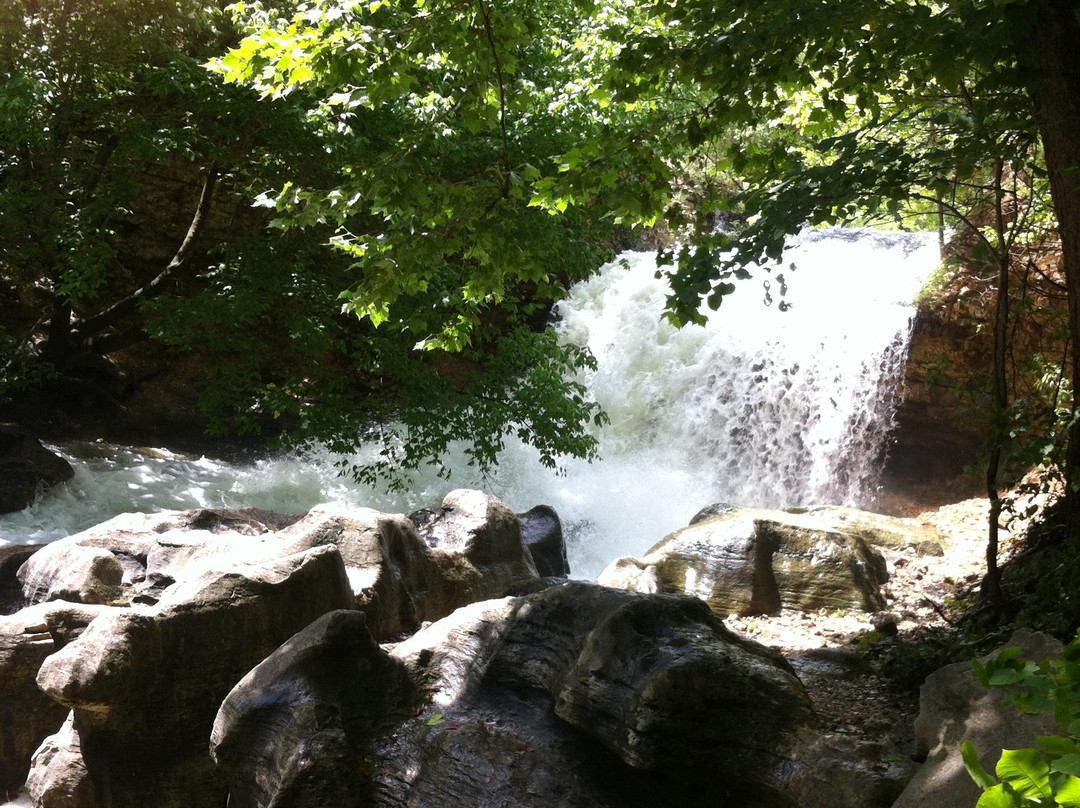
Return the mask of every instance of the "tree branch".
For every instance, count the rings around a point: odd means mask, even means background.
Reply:
[[[164,270],[149,282],[99,313],[74,324],[72,331],[74,337],[82,341],[88,348],[94,341],[94,336],[133,312],[143,300],[150,299],[161,293],[165,285],[180,268],[184,267],[206,222],[218,176],[217,164],[212,163],[208,169],[196,209],[186,234],[179,248]],[[108,344],[98,340],[97,345]]]

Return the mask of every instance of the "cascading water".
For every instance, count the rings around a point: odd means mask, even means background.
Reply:
[[[392,497],[361,489],[336,475],[329,454],[309,453],[242,465],[126,452],[106,458],[76,459],[77,478],[24,511],[0,519],[0,536],[10,541],[50,541],[126,510],[253,506],[293,513],[330,499],[402,512],[437,503],[450,487],[482,487],[499,496],[520,512],[540,502],[554,506],[564,521],[574,575],[591,577],[616,556],[640,553],[706,505],[721,501],[775,507],[829,502],[867,506],[874,499],[883,452],[900,389],[913,296],[939,258],[934,240],[903,234],[836,230],[809,233],[784,254],[790,311],[764,306],[757,282],[745,282],[704,327],[674,328],[660,318],[667,289],[656,278],[652,254],[629,253],[577,288],[560,306],[560,328],[566,339],[590,346],[600,365],[586,382],[612,419],[601,433],[601,463],[569,462],[562,477],[547,472],[525,446],[509,446],[495,477],[481,480],[457,473],[451,482],[417,477],[409,493]]]

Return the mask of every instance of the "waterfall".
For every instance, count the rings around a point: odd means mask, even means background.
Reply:
[[[575,288],[559,306],[559,328],[565,339],[589,345],[600,366],[584,381],[612,419],[600,433],[601,462],[569,461],[562,476],[541,468],[532,449],[509,445],[493,478],[471,479],[462,461],[450,482],[417,476],[410,491],[393,497],[359,488],[336,474],[330,453],[317,452],[241,464],[126,451],[106,457],[75,458],[77,478],[24,511],[0,518],[0,536],[9,541],[49,541],[126,510],[253,506],[294,513],[326,500],[341,500],[402,513],[437,503],[450,487],[483,487],[521,512],[540,502],[551,505],[562,515],[575,575],[591,577],[617,555],[639,554],[706,505],[717,502],[778,506],[826,503],[872,506],[884,450],[902,383],[912,299],[939,258],[933,238],[875,231],[830,230],[809,232],[787,250],[782,262],[791,310],[764,305],[761,280],[771,277],[759,268],[703,325],[675,329],[660,317],[667,288],[655,276],[653,254],[627,253]]]

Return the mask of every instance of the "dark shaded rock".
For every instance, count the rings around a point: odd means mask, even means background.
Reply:
[[[556,511],[549,506],[539,505],[518,516],[521,524],[522,539],[530,553],[539,575],[545,577],[567,577],[571,572],[561,522]]]
[[[655,804],[794,806],[786,787],[794,767],[798,733],[811,719],[810,705],[798,680],[777,653],[731,635],[699,600],[666,596],[644,596],[581,583],[567,583],[526,598],[469,606],[397,646],[392,655],[406,660],[450,729],[427,725],[383,750],[395,754],[394,775],[382,782],[395,795],[386,805],[650,806]]]
[[[871,616],[871,625],[882,635],[886,637],[893,637],[898,634],[900,618],[897,614],[889,612],[883,612]]]
[[[803,682],[810,682],[814,680],[841,680],[850,679],[869,671],[869,664],[863,655],[853,650],[845,648],[824,646],[820,648],[802,651],[790,657],[789,662]]]
[[[6,423],[0,425],[0,514],[20,510],[31,504],[39,492],[45,488],[66,481],[74,475],[74,471],[67,461],[46,449],[24,428]]]
[[[46,613],[50,606],[37,606],[0,619],[0,796],[13,796],[26,779],[32,753],[46,736],[56,731],[63,721],[67,711],[39,690],[35,678],[43,661],[56,649],[46,625]]]
[[[728,805],[794,808],[796,801],[788,787],[798,766],[794,758],[812,718],[808,698],[794,675],[777,653],[731,635],[701,601],[686,597],[646,596],[579,583],[564,583],[534,595],[470,604],[397,645],[388,656],[370,640],[358,615],[334,612],[303,631],[245,678],[225,700],[215,725],[215,754],[230,785],[229,805],[244,808],[348,808],[352,806],[435,808],[456,805],[484,808],[643,808],[666,804],[701,808]]]
[[[0,615],[9,615],[29,605],[22,592],[22,587],[17,575],[19,568],[41,547],[34,545],[11,545],[0,548]]]
[[[862,741],[836,733],[830,733],[815,739],[803,755],[801,768],[799,808],[890,808],[911,780],[918,766],[916,762],[905,756],[886,750],[881,743]]]
[[[218,713],[211,737],[211,754],[230,786],[230,808],[253,808],[257,806],[330,806],[348,808],[371,804],[371,774],[372,740],[403,721],[416,699],[413,684],[402,663],[389,657],[374,641],[359,611],[336,611],[323,616],[290,639],[254,669],[229,693]]]
[[[642,592],[686,593],[704,599],[717,614],[776,614],[784,607],[809,611],[821,608],[854,608],[869,611],[879,611],[885,604],[879,587],[888,579],[884,558],[856,533],[834,530],[815,521],[811,515],[725,506],[722,515],[707,517],[662,539],[644,558],[618,558],[597,578],[600,584]]]
[[[47,658],[36,677],[42,691],[73,710],[72,728],[78,744],[62,738],[50,742],[58,749],[69,750],[37,760],[32,774],[38,802],[58,800],[76,786],[94,799],[77,805],[107,805],[117,808],[218,806],[224,803],[225,788],[205,750],[218,708],[235,683],[294,633],[329,611],[350,607],[354,601],[337,548],[321,547],[259,564],[240,563],[222,568],[205,567],[201,573],[172,587],[156,607],[114,610],[95,618],[77,638]],[[89,783],[72,783],[73,772],[80,769]]]

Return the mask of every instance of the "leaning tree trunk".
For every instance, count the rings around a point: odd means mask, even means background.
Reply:
[[[1030,22],[1029,49],[1020,56],[1035,72],[1032,95],[1045,154],[1055,212],[1059,225],[1068,298],[1073,398],[1073,416],[1070,423],[1066,459],[1066,501],[1071,527],[1080,529],[1080,445],[1080,330],[1080,25],[1080,0],[1037,0],[1024,8]]]

